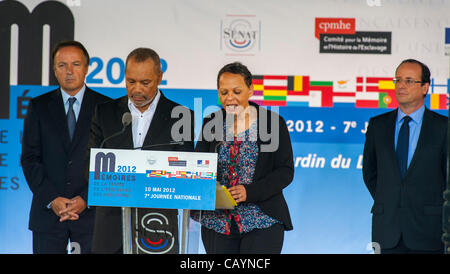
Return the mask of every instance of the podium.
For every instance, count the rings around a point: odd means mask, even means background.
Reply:
[[[190,250],[188,238],[192,230],[198,232],[195,242],[199,242],[200,232],[199,225],[194,229],[190,224],[190,210],[214,210],[216,206],[216,192],[217,194],[217,208],[232,208],[235,204],[228,191],[217,184],[217,153],[212,153],[111,149],[100,149],[92,148],[90,156],[88,206],[122,207],[122,214],[123,250],[125,254],[151,253],[162,254],[169,252],[178,241],[179,247],[179,253],[184,254]],[[164,229],[150,228],[150,224],[163,227],[174,221],[167,218],[163,212],[172,212],[181,209],[181,221],[178,221],[178,234]],[[152,239],[143,235],[147,233],[153,235],[164,235],[164,237]]]

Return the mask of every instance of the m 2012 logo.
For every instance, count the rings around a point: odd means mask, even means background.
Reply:
[[[220,34],[221,36],[221,43],[220,48],[221,50],[225,49],[229,52],[238,53],[254,53],[261,50],[261,36],[261,22],[257,19],[255,15],[227,15],[221,22]]]
[[[51,65],[45,68],[44,63],[51,64],[51,56],[50,51],[61,41],[74,39],[74,30],[75,20],[70,8],[63,3],[55,1],[46,1],[39,4],[30,12],[26,6],[18,1],[6,0],[0,2],[0,61],[0,108],[0,119],[10,119],[10,81],[12,72],[13,79],[17,78],[17,85],[42,85],[44,75],[48,75],[48,86],[58,85]],[[125,63],[121,58],[115,57],[105,61],[98,57],[91,55],[90,64],[91,69],[86,78],[86,84],[91,85],[99,85],[110,84],[114,86],[123,84]],[[43,54],[43,45],[44,39],[48,39],[48,54]],[[167,61],[161,57],[161,68],[164,73],[167,69]],[[19,112],[18,118],[24,118],[26,114],[26,107]],[[73,0],[65,2],[72,6],[78,6],[79,1]],[[44,26],[49,26],[49,36],[44,35]],[[17,32],[17,40],[14,39],[15,35],[12,26],[16,26]],[[32,98],[25,96],[28,91],[20,99],[27,101]],[[167,80],[163,79],[160,85],[167,85]],[[102,71],[106,72],[105,79],[102,78]],[[18,49],[16,54],[10,49]],[[48,60],[43,60],[44,56],[48,56]],[[43,75],[43,69],[49,70]],[[10,69],[17,67],[17,72]],[[11,57],[15,63],[10,63]],[[26,102],[20,106],[27,106]],[[17,62],[15,59],[17,54]]]
[[[61,3],[56,1],[49,1],[43,2],[38,5],[30,12],[25,5],[17,1],[8,0],[4,1],[0,1],[0,50],[1,60],[8,60],[0,62],[0,119],[9,119],[10,113],[10,80],[11,72],[10,68],[11,48],[16,41],[12,41],[11,36],[11,26],[16,25],[18,29],[17,62],[17,85],[41,85],[42,76],[43,42],[43,26],[48,24],[50,33],[49,49],[52,49],[59,41],[66,40],[73,40],[74,36],[74,18],[72,13],[68,7]],[[48,74],[50,85],[56,85],[57,81],[50,65]]]
[[[95,160],[94,165],[95,163],[94,172],[94,180],[99,180],[100,178],[100,172],[115,172],[115,168],[116,158],[115,154],[110,152],[106,154],[102,152],[100,152],[95,155]]]

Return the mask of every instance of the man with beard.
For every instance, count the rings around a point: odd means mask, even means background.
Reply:
[[[182,127],[182,131],[191,133],[190,138],[179,140],[175,140],[171,133],[172,126],[180,119],[172,117],[172,110],[183,107],[166,98],[158,88],[163,75],[158,54],[154,50],[147,48],[137,48],[130,53],[126,60],[125,76],[127,95],[105,104],[99,105],[93,118],[87,154],[88,159],[90,152],[89,148],[98,148],[103,143],[103,148],[126,149],[137,149],[135,148],[172,151],[193,151],[193,123]],[[92,253],[123,253],[122,224],[122,215],[121,208],[115,207],[98,207],[96,215]],[[138,209],[132,208],[132,216],[138,216],[138,221],[148,213],[157,213],[167,218],[168,224],[150,228],[150,230],[167,232],[156,237],[164,240],[174,241],[173,248],[166,253],[178,253],[178,211],[174,209]],[[131,126],[127,126],[122,134],[108,138],[123,129],[122,118],[126,112],[131,113],[132,119]],[[194,116],[192,112],[186,109],[185,113],[189,113],[188,121],[192,121]],[[173,141],[185,141],[179,145],[166,145]],[[135,233],[143,233],[142,230]]]

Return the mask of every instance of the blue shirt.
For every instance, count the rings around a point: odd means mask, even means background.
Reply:
[[[408,168],[411,161],[416,148],[419,137],[423,119],[423,115],[425,110],[424,104],[423,106],[408,116],[412,119],[409,123],[409,138],[408,159],[407,166]],[[395,132],[395,147],[396,149],[398,137],[400,129],[403,123],[403,118],[407,115],[398,108],[398,112],[396,121]]]
[[[61,88],[60,88],[62,96],[65,109],[65,113],[67,114],[69,106],[69,101],[67,100],[71,97],[75,97],[77,99],[76,100],[73,105],[73,109],[75,113],[75,117],[77,121],[78,119],[81,107],[83,97],[85,92],[86,86],[84,85],[80,91],[74,96],[70,96],[68,93]]]

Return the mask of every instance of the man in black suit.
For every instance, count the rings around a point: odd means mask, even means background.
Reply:
[[[109,98],[93,91],[85,86],[85,77],[88,71],[89,63],[89,57],[88,53],[82,44],[76,41],[67,41],[58,44],[53,51],[54,72],[60,86],[59,88],[31,100],[24,123],[21,163],[26,180],[33,194],[29,223],[29,229],[33,231],[33,253],[65,253],[69,238],[72,243],[78,243],[82,253],[90,252],[93,230],[94,210],[86,207],[88,187],[88,183],[84,176],[83,170],[84,164],[84,153],[87,145],[91,120],[96,103],[106,102]]]
[[[424,105],[424,100],[430,84],[430,72],[427,66],[415,59],[409,59],[402,62],[397,68],[394,81],[395,85],[395,95],[400,107],[393,111],[371,118],[369,122],[364,149],[363,172],[364,181],[374,201],[372,209],[372,240],[380,245],[381,253],[443,253],[442,232],[442,217],[443,193],[446,184],[447,168],[447,117],[438,114],[427,109]]]
[[[127,95],[110,102],[98,106],[95,112],[91,127],[91,131],[87,154],[86,167],[89,162],[90,148],[98,148],[107,137],[102,148],[112,148],[129,149],[138,148],[155,150],[178,151],[193,151],[193,112],[167,99],[158,87],[162,79],[162,74],[159,55],[150,48],[138,48],[131,52],[126,59],[126,67],[125,72]],[[121,208],[115,207],[98,207],[95,223],[93,246],[93,253],[122,253],[122,215]],[[149,251],[143,253],[178,253],[178,211],[173,209],[133,209],[132,216],[138,215],[138,225],[145,215],[154,213],[168,220],[160,226],[144,228],[140,227],[138,233],[143,233],[147,231],[160,231],[163,233],[152,233],[144,236],[152,242],[167,241],[174,245],[172,249]],[[123,129],[122,119],[124,113],[131,113],[132,117],[131,125],[127,126],[123,133],[112,138],[108,138]],[[173,128],[177,128],[181,118],[188,123],[173,134]],[[186,141],[179,145],[166,145],[172,141]],[[186,137],[182,140],[178,139],[174,136],[181,132]],[[185,114],[181,117],[173,114],[175,110]]]

